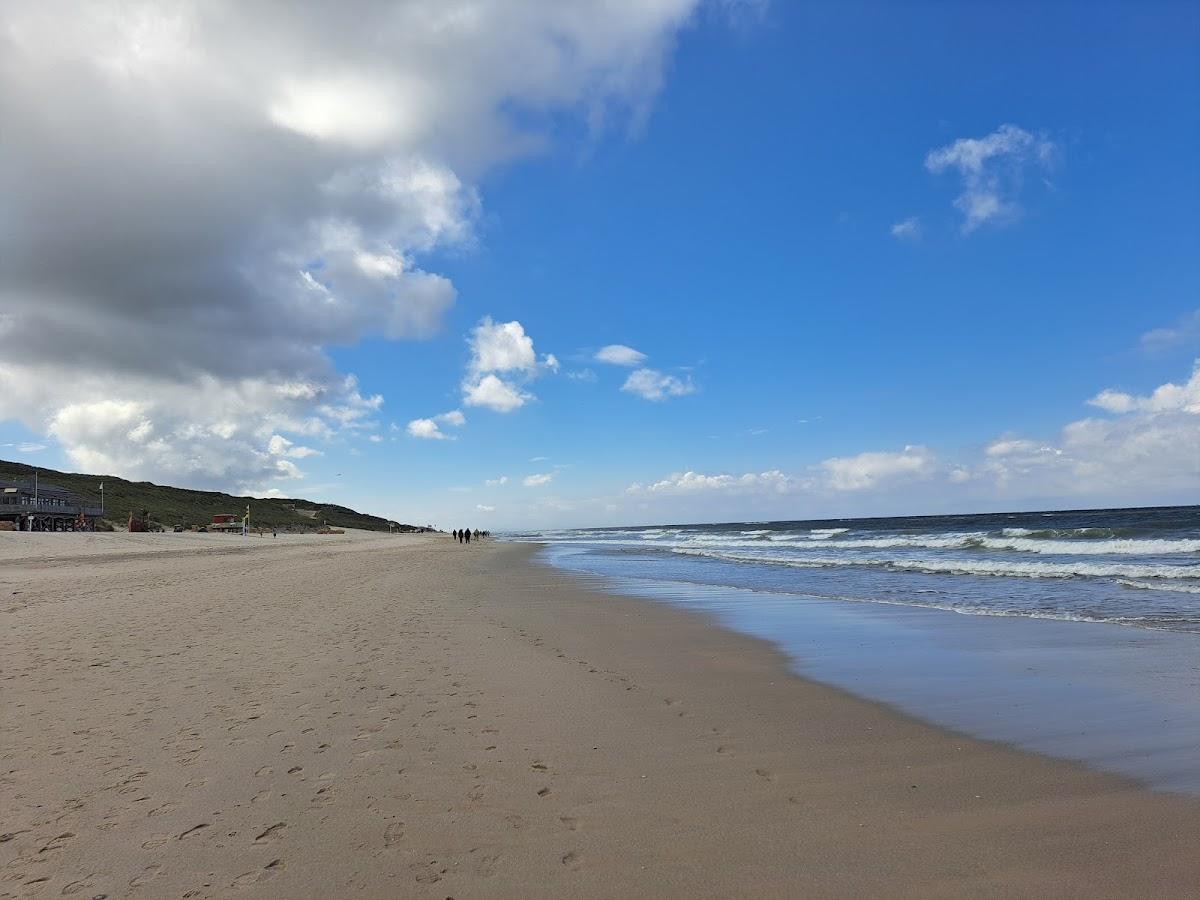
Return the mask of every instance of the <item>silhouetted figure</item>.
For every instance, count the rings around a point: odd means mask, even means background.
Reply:
[[[465,540],[468,545],[471,539],[471,533],[470,529],[466,529],[464,533],[465,535]]]
[[[460,529],[455,529],[454,533],[456,540],[460,543],[462,543],[462,533]]]

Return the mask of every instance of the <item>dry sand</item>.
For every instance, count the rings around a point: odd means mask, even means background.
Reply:
[[[273,539],[179,535],[0,535],[0,897],[576,897],[829,896],[1196,897],[1200,888],[1200,800],[1147,793],[1128,781],[945,732],[789,673],[784,660],[767,645],[717,628],[693,613],[645,601],[600,595],[528,560],[529,547],[489,544],[461,547],[448,539],[356,535]]]

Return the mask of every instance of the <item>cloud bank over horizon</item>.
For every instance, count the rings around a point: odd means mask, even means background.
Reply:
[[[1125,504],[1148,496],[1164,503],[1195,501],[1200,494],[1200,358],[1184,383],[1165,383],[1144,397],[1106,389],[1085,402],[1109,414],[1068,422],[1053,440],[1043,441],[1016,434],[1000,435],[973,451],[956,455],[913,444],[898,450],[874,450],[824,460],[794,474],[776,470],[741,473],[676,472],[649,483],[636,482],[625,489],[625,499],[636,501],[632,508],[652,515],[655,522],[681,521],[708,508],[718,496],[728,521],[763,515],[795,518],[974,510],[1056,498]]]

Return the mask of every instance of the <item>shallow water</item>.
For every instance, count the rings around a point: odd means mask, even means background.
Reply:
[[[604,568],[617,574],[817,596],[835,600],[944,609],[972,615],[1013,616],[1121,624],[1161,630],[1200,633],[1200,506],[1155,509],[696,525],[665,527],[524,532],[509,537],[583,548],[593,555],[610,557]]]
[[[1200,586],[1195,507],[1172,511],[1054,514],[1041,536],[1022,523],[981,529],[981,517],[947,517],[940,531],[926,526],[876,526],[799,523],[533,533],[513,537],[547,542],[541,560],[593,580],[600,587],[702,610],[735,630],[771,641],[786,651],[798,673],[889,704],[939,725],[1136,778],[1154,788],[1200,794],[1200,594],[1174,589]],[[729,543],[750,540],[789,545],[803,542],[803,550],[774,551],[772,562],[744,562],[677,551],[716,548],[721,553],[741,553]],[[1022,541],[1079,542],[1088,549],[1072,553],[1024,549]],[[992,544],[964,539],[963,519],[974,519],[975,532],[996,533]],[[969,562],[993,564],[1023,574],[981,575]],[[1044,562],[1073,573],[1067,575],[1017,564]],[[837,564],[787,565],[816,559],[838,559]],[[1151,582],[1154,587],[1126,587],[1125,578]]]

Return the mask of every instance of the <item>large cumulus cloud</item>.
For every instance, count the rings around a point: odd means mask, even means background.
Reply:
[[[552,140],[562,113],[577,114],[593,129],[620,114],[639,116],[653,97],[670,43],[698,0],[359,0],[341,3],[135,2],[0,2],[0,247],[0,418],[15,418],[61,441],[76,464],[125,474],[247,486],[297,474],[293,463],[269,452],[277,433],[326,434],[363,422],[378,403],[333,369],[324,349],[373,335],[412,340],[434,333],[456,298],[453,285],[424,264],[431,251],[470,243],[481,204],[475,185],[488,168]]]

